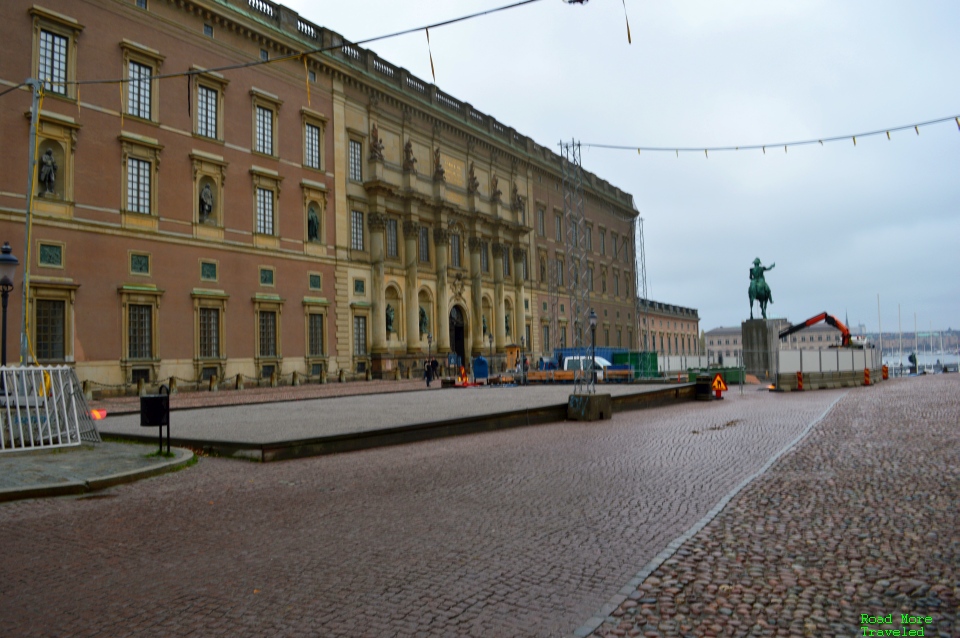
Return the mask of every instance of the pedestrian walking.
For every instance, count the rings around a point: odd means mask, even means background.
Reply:
[[[433,358],[430,364],[432,374],[433,378],[439,378],[439,364],[436,358]]]
[[[430,387],[431,383],[433,379],[433,370],[432,366],[429,362],[425,362],[424,367],[424,374],[426,382],[427,387]]]

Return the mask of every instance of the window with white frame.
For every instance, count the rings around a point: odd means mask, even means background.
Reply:
[[[44,90],[63,95],[67,95],[67,72],[68,38],[41,28],[40,34],[39,53],[39,64],[38,75],[44,83]]]
[[[198,314],[199,358],[205,359],[216,358],[220,358],[220,329],[221,309],[217,307],[199,307]]]
[[[362,145],[360,141],[353,139],[349,139],[349,156],[348,161],[349,175],[349,179],[355,181],[362,181]]]
[[[353,210],[351,213],[351,249],[361,251],[365,250],[364,233],[364,215],[362,211]]]
[[[482,272],[489,272],[489,246],[487,242],[482,242],[480,254],[481,258],[481,268]]]
[[[537,232],[539,236],[545,236],[545,211],[542,209],[537,209]]]
[[[555,215],[555,239],[558,243],[563,241],[563,219],[561,215]]]
[[[399,256],[398,245],[398,220],[390,218],[386,220],[386,233],[387,257],[396,258]]]
[[[259,348],[258,352],[260,357],[276,357],[278,352],[277,343],[277,319],[278,313],[273,310],[259,310],[258,315]]]
[[[152,113],[152,82],[153,68],[137,61],[129,60],[128,65],[127,102],[127,114],[145,119],[151,119]]]
[[[128,347],[127,354],[129,359],[153,359],[153,306],[144,304],[129,304],[128,309]]]
[[[605,239],[606,235],[605,231],[601,229],[599,235],[599,251],[601,255],[605,255]]]
[[[419,230],[419,261],[427,264],[430,260],[429,243],[429,228],[425,226],[421,226]]]
[[[354,356],[365,356],[367,351],[367,325],[365,316],[354,316],[353,325]]]
[[[256,187],[256,232],[260,234],[273,235],[275,228],[275,220],[274,191],[268,188],[260,187]]]
[[[320,127],[314,124],[307,122],[304,128],[304,142],[305,164],[308,168],[321,169],[321,131]]]
[[[451,260],[454,268],[462,268],[461,238],[459,234],[455,233],[450,235],[451,255]]]
[[[127,157],[127,211],[148,215],[151,214],[151,186],[152,166],[150,161],[134,157]]]
[[[273,125],[274,111],[264,106],[256,105],[256,112],[255,151],[263,154],[270,155],[274,155]]]
[[[308,314],[308,356],[323,356],[324,352],[324,333],[323,329],[324,321],[324,315],[321,313],[312,312]]]
[[[197,135],[213,139],[219,139],[219,112],[220,90],[212,86],[202,84],[198,84],[197,89],[197,116],[196,131]]]

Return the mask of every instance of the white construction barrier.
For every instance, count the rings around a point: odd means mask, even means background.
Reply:
[[[73,369],[65,366],[9,367],[0,367],[0,452],[43,449],[76,446],[84,442],[99,442],[100,438],[92,420],[79,382]]]

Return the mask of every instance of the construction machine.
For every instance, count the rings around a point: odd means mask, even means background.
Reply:
[[[841,342],[840,346],[834,345],[829,346],[832,348],[844,348],[863,349],[865,346],[865,338],[857,336],[851,336],[850,332],[846,325],[836,318],[826,312],[823,312],[809,319],[804,322],[793,325],[779,333],[779,338],[782,339],[799,331],[814,325],[822,321],[832,326],[840,331],[841,335]]]

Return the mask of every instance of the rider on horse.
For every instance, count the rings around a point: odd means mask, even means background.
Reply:
[[[762,266],[760,258],[755,258],[753,267],[750,270],[750,278],[751,282],[748,290],[751,307],[751,319],[753,319],[753,304],[754,300],[759,301],[763,318],[766,319],[766,307],[767,303],[772,303],[772,297],[770,289],[765,280],[764,272],[775,268],[775,263],[768,267]]]

